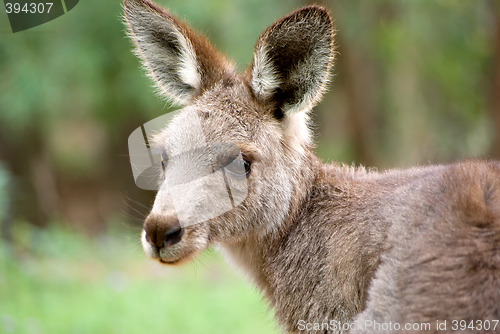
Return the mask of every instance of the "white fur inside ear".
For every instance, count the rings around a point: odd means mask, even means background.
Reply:
[[[270,97],[273,93],[279,86],[281,83],[278,76],[277,72],[273,65],[271,60],[268,56],[268,52],[264,46],[260,46],[254,53],[252,76],[252,88],[257,97],[264,100]]]
[[[196,58],[196,54],[191,44],[182,34],[178,34],[178,38],[181,46],[181,50],[180,61],[178,68],[178,73],[181,80],[185,83],[191,86],[196,90],[200,89],[201,81],[201,75],[198,67],[198,63]]]

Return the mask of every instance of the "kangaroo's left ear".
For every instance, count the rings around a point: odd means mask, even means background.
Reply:
[[[296,11],[276,22],[263,33],[256,44],[251,71],[252,78],[251,83],[255,95],[264,102],[275,103],[277,108],[276,116],[281,117],[301,111],[308,111],[318,103],[327,86],[334,56],[334,28],[332,20],[328,12],[325,8],[317,6],[309,6]]]
[[[185,23],[179,20],[167,11],[148,0],[124,0],[124,16],[130,36],[134,42],[137,54],[142,61],[149,75],[153,80],[158,88],[161,95],[168,97],[180,104],[187,104],[193,98],[197,96],[217,82],[224,80],[230,80],[234,74],[234,66],[209,43],[207,39],[193,30]]]

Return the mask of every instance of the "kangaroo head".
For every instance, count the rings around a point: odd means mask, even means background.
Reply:
[[[291,209],[291,203],[300,186],[303,170],[312,143],[308,123],[308,112],[317,104],[325,90],[333,60],[333,24],[328,12],[323,7],[313,6],[300,9],[276,22],[261,35],[256,45],[251,66],[243,73],[237,73],[232,63],[212,47],[207,40],[168,12],[148,0],[124,0],[124,15],[130,36],[149,76],[153,79],[159,93],[183,106],[155,138],[155,145],[161,151],[163,174],[153,207],[145,222],[142,237],[143,248],[148,255],[162,262],[173,264],[190,258],[213,243],[240,240],[249,234],[262,235],[278,230]]]

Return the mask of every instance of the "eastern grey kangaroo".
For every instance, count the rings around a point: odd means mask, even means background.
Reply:
[[[308,121],[312,108],[319,102],[328,82],[334,59],[334,26],[328,10],[319,6],[308,6],[291,13],[267,28],[257,41],[251,65],[242,74],[202,36],[164,9],[148,0],[124,0],[124,18],[138,55],[162,95],[183,106],[176,116],[154,139],[154,144],[161,152],[159,189],[151,212],[145,221],[141,241],[147,256],[166,264],[177,264],[190,259],[211,245],[219,245],[229,260],[244,270],[267,298],[282,329],[288,333],[308,332],[317,333],[413,331],[454,332],[500,331],[500,173],[500,163],[493,161],[467,161],[454,164],[375,172],[334,163],[325,165],[315,156]],[[215,171],[220,169],[228,190],[236,181],[246,186],[239,201],[231,197],[231,210],[223,209],[205,193],[219,190],[213,184],[185,192],[182,187],[170,188],[179,178],[187,180],[203,161]],[[216,147],[209,143],[225,143]]]

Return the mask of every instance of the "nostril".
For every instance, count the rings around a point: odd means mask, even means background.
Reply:
[[[179,242],[182,238],[184,231],[183,227],[178,226],[174,226],[174,227],[167,231],[165,234],[164,241],[165,239],[165,245],[168,246],[173,245]]]

